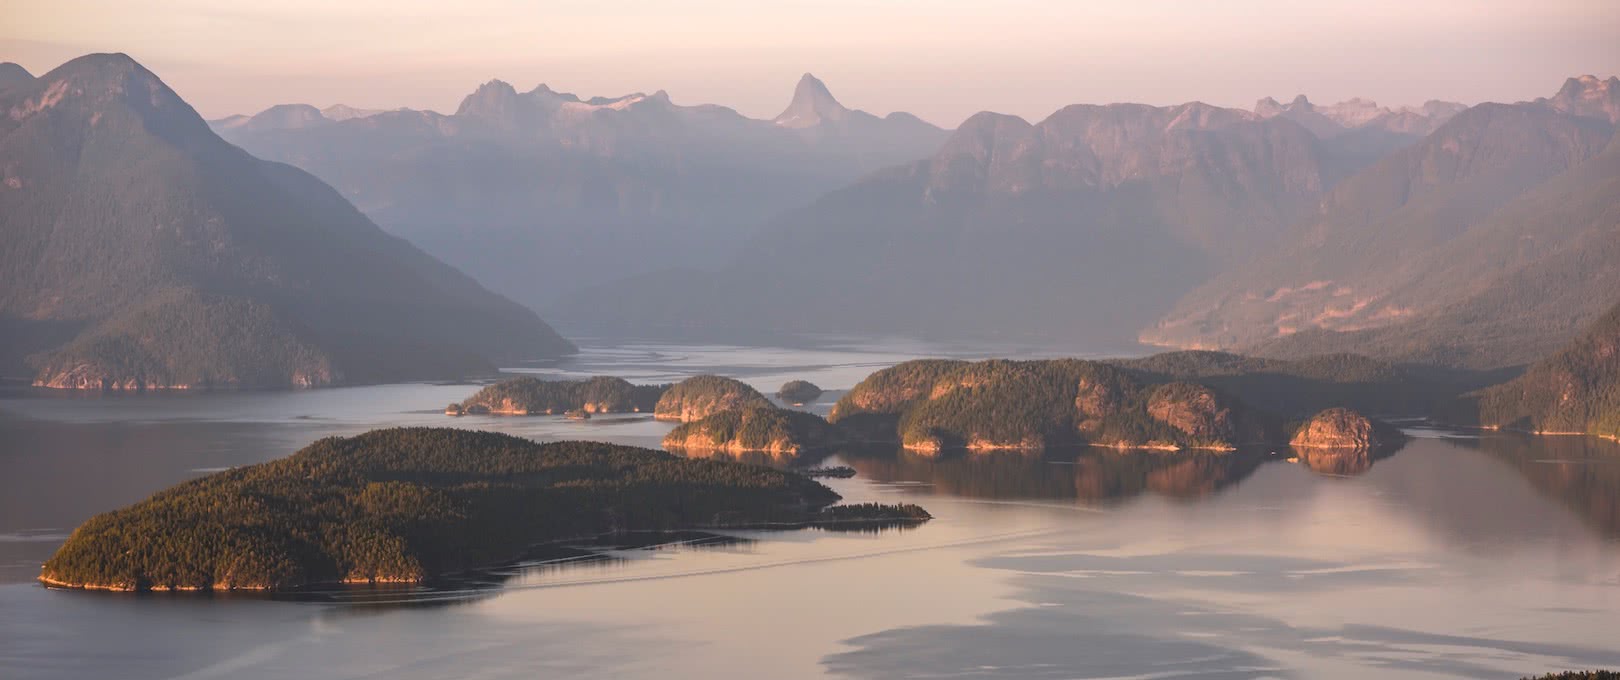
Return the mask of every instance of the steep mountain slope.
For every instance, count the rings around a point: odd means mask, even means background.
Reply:
[[[494,289],[531,305],[554,302],[575,288],[642,273],[676,262],[704,265],[720,262],[737,242],[772,215],[804,203],[872,169],[926,156],[947,133],[903,113],[881,118],[842,107],[819,81],[807,75],[788,110],[804,109],[822,117],[786,125],[751,119],[723,106],[678,106],[663,92],[586,99],[541,85],[525,93],[500,80],[488,82],[466,97],[454,115],[402,110],[342,118],[305,106],[275,107],[252,118],[215,121],[215,128],[229,140],[262,157],[294,164],[330,182],[377,223],[471,273]]]
[[[23,67],[11,62],[2,62],[0,66],[0,90],[30,84],[34,81],[34,77]]]
[[[493,360],[541,358],[573,350],[533,313],[482,288],[459,272],[380,230],[320,180],[289,166],[261,161],[218,138],[198,115],[157,77],[123,54],[100,54],[76,58],[30,84],[0,92],[0,233],[0,323],[6,374],[17,375],[24,357],[34,352],[39,383],[62,387],[274,387],[456,376],[489,371]]]
[[[659,334],[697,330],[709,332],[888,332],[939,337],[1061,337],[1078,345],[1122,347],[1178,295],[1267,242],[1308,211],[1337,176],[1336,165],[1310,133],[1288,119],[1258,121],[1246,112],[1194,103],[1170,108],[1129,104],[1067,107],[1035,125],[1013,116],[981,112],[964,123],[932,158],[872,174],[775,221],[719,274],[678,273],[594,291],[548,312],[584,328],[616,333]]]
[[[1268,354],[1294,356],[1353,349],[1385,358],[1426,360],[1480,367],[1504,366],[1543,354],[1600,313],[1618,274],[1614,261],[1596,254],[1615,250],[1620,200],[1620,146],[1613,141],[1620,103],[1620,80],[1570,79],[1556,97],[1512,105],[1484,104],[1460,113],[1423,140],[1364,169],[1335,188],[1295,238],[1218,277],[1182,299],[1173,312],[1141,336],[1148,342],[1178,346],[1237,347],[1251,345]]]
[[[1518,428],[1551,433],[1587,433],[1620,439],[1620,305],[1616,305],[1566,348],[1533,366],[1523,375],[1513,381],[1484,390],[1476,396],[1480,423],[1487,426]]]

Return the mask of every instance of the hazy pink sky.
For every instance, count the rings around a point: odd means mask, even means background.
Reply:
[[[1195,100],[1247,108],[1263,95],[1286,99],[1302,91],[1321,104],[1361,95],[1393,106],[1433,99],[1514,101],[1552,94],[1567,75],[1620,73],[1620,0],[1229,0],[1044,1],[1040,0],[558,0],[527,2],[516,0],[287,0],[251,3],[196,0],[0,0],[0,60],[16,61],[38,75],[83,52],[122,51],[145,63],[209,118],[288,102],[450,110],[480,82],[499,77],[525,91],[539,83],[587,96],[667,89],[678,104],[719,103],[760,118],[778,114],[801,72],[816,72],[846,105],[879,113],[905,109],[948,127],[985,108],[1038,120],[1064,104],[1130,101],[1164,104]]]

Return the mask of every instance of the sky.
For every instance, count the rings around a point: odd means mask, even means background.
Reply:
[[[1387,105],[1419,104],[1426,100],[1516,101],[1551,95],[1569,75],[1620,75],[1620,0],[1124,0],[535,0],[281,0],[273,2],[182,0],[0,0],[0,61],[16,61],[37,75],[85,52],[125,52],[146,65],[207,117],[256,112],[276,103],[453,110],[478,84],[498,77],[525,91],[540,83],[588,97],[665,89],[678,104],[725,104],[749,116],[771,118],[785,107],[800,73],[815,72],[845,105],[881,114],[903,109],[948,127],[983,109],[1038,119],[1067,104],[1129,101],[1163,105],[1195,100],[1246,108],[1265,95],[1285,101],[1302,92],[1323,104],[1361,95]]]

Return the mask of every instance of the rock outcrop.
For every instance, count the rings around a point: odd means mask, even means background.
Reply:
[[[1151,391],[1147,404],[1147,412],[1155,420],[1177,430],[1196,446],[1223,449],[1234,448],[1235,444],[1256,443],[1266,440],[1264,430],[1246,422],[1239,414],[1241,407],[1234,399],[1224,396],[1209,387],[1192,383],[1179,382],[1158,386]]]
[[[1405,437],[1396,429],[1347,408],[1331,408],[1318,413],[1302,425],[1295,433],[1290,442],[1291,446],[1303,449],[1377,449],[1401,442]]]

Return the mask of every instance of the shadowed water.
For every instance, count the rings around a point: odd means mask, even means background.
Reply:
[[[565,546],[517,564],[415,589],[316,589],[291,598],[53,592],[30,582],[41,563],[83,519],[209,471],[281,457],[316,438],[388,425],[423,424],[494,429],[544,440],[576,437],[653,446],[670,427],[640,415],[579,421],[556,418],[443,417],[437,411],[477,386],[423,384],[280,393],[74,397],[16,389],[0,398],[0,678],[816,677],[1137,678],[1514,678],[1535,671],[1620,664],[1620,445],[1585,438],[1475,437],[1426,429],[1400,450],[1373,455],[1259,451],[1173,455],[1088,450],[923,457],[879,448],[842,451],[815,464],[853,466],[855,478],[822,480],[851,501],[917,502],[937,519],[905,532],[742,531],[619,539]],[[810,408],[824,412],[839,393],[877,367],[942,349],[888,345],[814,350],[657,346],[599,348],[572,364],[535,369],[556,375],[613,374],[648,383],[700,372],[738,374],[768,392],[789,378],[807,378],[835,391]]]

